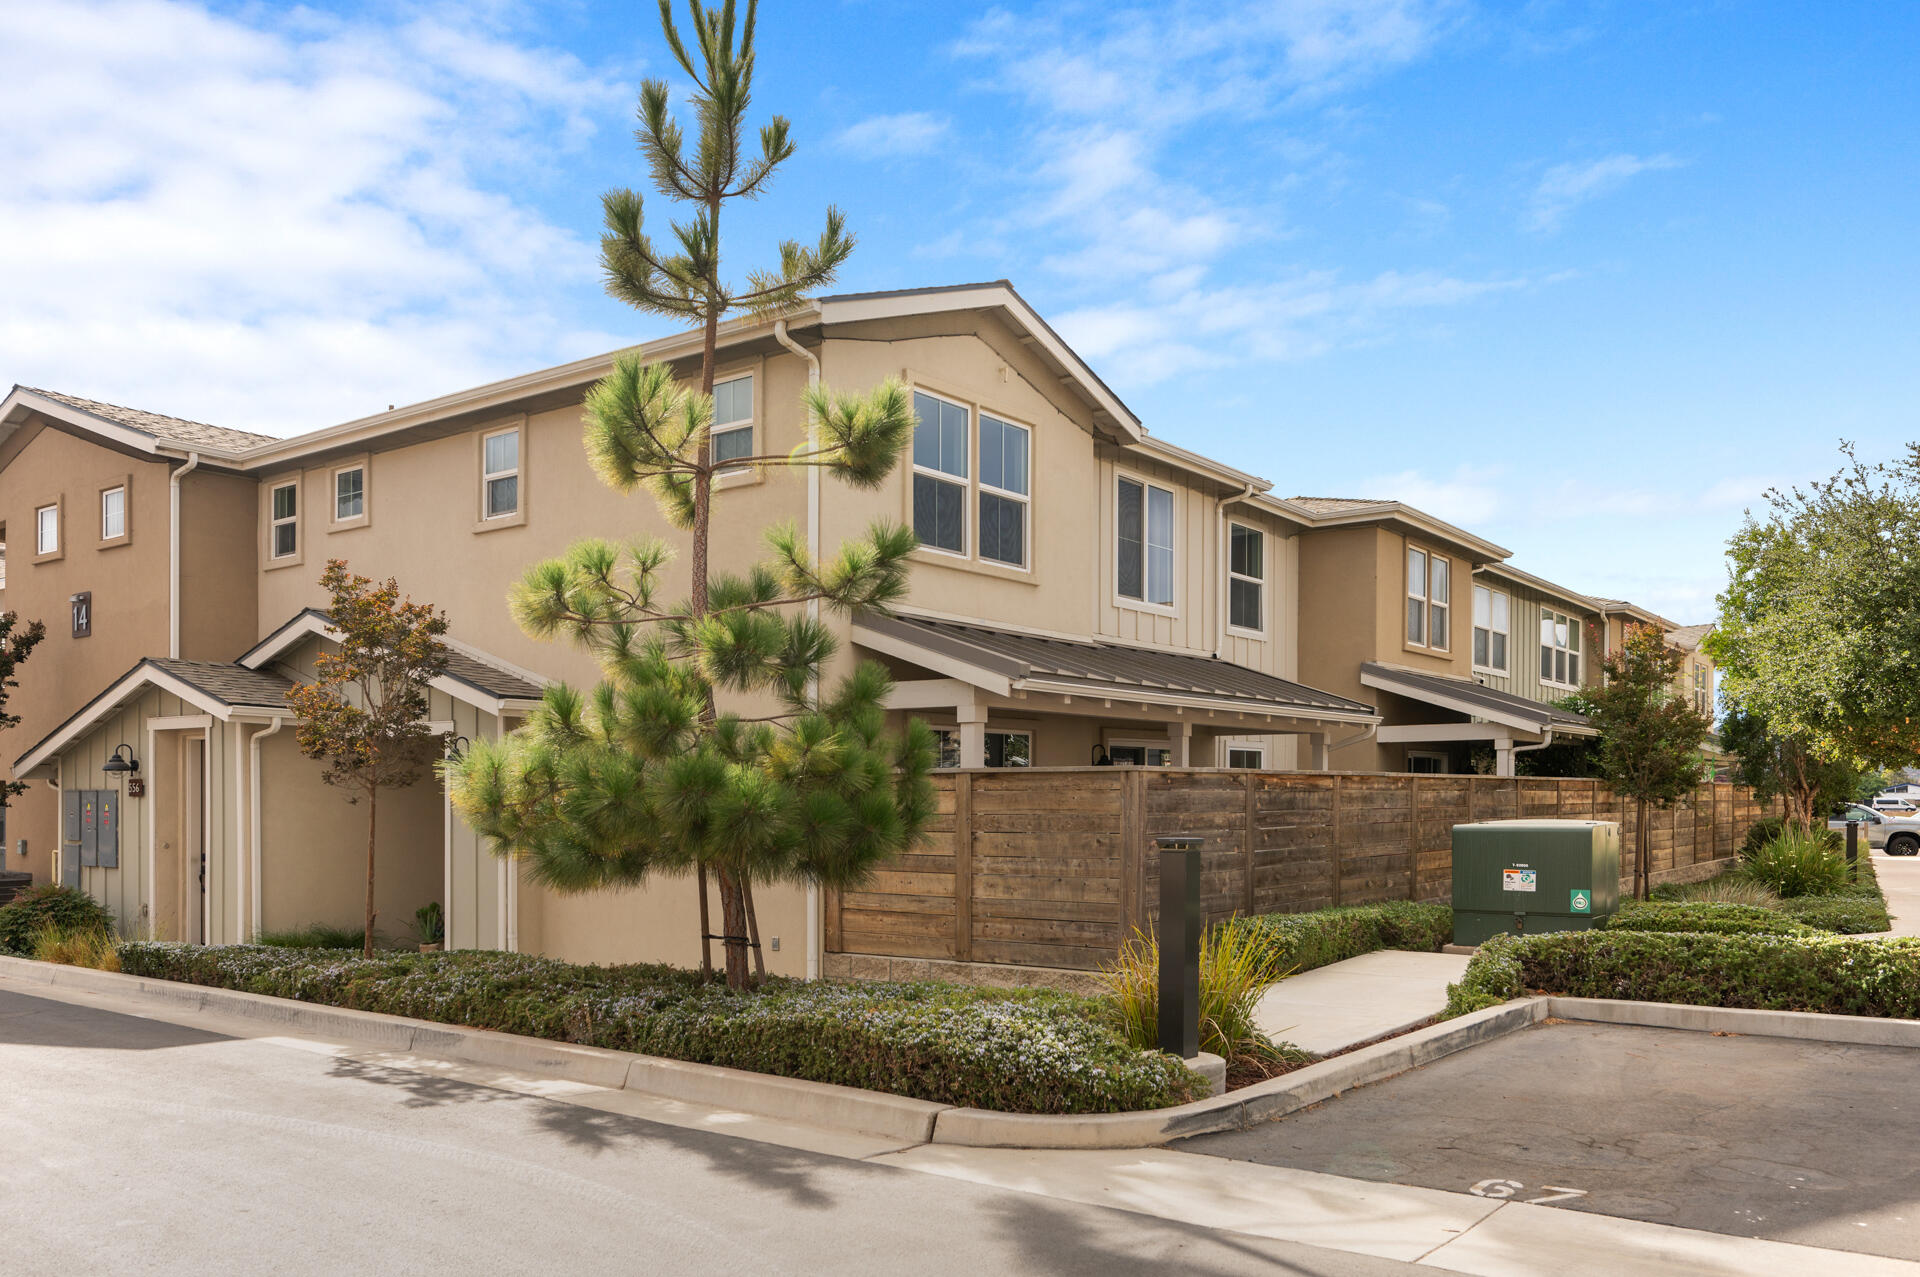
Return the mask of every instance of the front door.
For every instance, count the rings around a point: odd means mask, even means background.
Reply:
[[[182,855],[181,860],[183,938],[192,943],[204,943],[208,934],[206,880],[205,763],[206,743],[204,737],[196,737],[183,742],[181,777],[181,808],[183,815]]]

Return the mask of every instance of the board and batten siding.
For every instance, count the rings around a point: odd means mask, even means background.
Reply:
[[[444,910],[447,948],[506,949],[509,937],[506,911],[513,896],[508,884],[514,865],[492,853],[483,837],[470,827],[446,799],[443,781],[433,782],[441,790],[446,861]],[[497,739],[501,730],[496,717],[438,690],[429,693],[431,719],[454,724],[454,735],[472,742]]]
[[[1475,666],[1475,678],[1490,688],[1547,704],[1570,693],[1569,688],[1543,683],[1540,678],[1540,629],[1542,613],[1549,610],[1568,616],[1581,626],[1581,686],[1595,682],[1600,645],[1596,616],[1571,603],[1517,582],[1483,574],[1475,574],[1473,584],[1509,594],[1510,600],[1509,672],[1503,676]],[[1471,654],[1471,599],[1469,595],[1467,638]]]
[[[80,887],[114,913],[123,935],[137,935],[148,917],[147,844],[152,817],[154,781],[147,743],[146,723],[149,719],[198,713],[172,694],[151,687],[135,700],[120,708],[60,755],[61,790],[108,790],[119,794],[118,866],[114,868],[82,867]],[[124,780],[101,769],[120,743],[128,743],[144,768],[139,774],[147,783],[149,797],[127,797]]]

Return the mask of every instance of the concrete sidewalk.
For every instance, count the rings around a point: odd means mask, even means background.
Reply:
[[[1920,936],[1920,857],[1893,857],[1875,851],[1871,859],[1894,923],[1886,936]]]
[[[1268,988],[1256,1009],[1257,1026],[1277,1041],[1286,1041],[1320,1056],[1411,1027],[1444,1010],[1447,984],[1457,982],[1471,959],[1466,955],[1393,951],[1379,951],[1292,976]]]

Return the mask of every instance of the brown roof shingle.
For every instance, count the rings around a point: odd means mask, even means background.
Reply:
[[[189,447],[206,447],[235,452],[243,451],[275,440],[271,436],[217,426],[106,403],[47,389],[21,386],[20,389],[60,403],[77,411],[109,423],[135,430],[153,437]]]

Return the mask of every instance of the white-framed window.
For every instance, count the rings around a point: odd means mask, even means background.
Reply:
[[[1116,489],[1116,527],[1117,593],[1123,598],[1170,609],[1174,602],[1174,495],[1170,489],[1124,475],[1118,477]]]
[[[344,522],[362,518],[366,512],[366,467],[357,465],[340,469],[334,473],[334,522]]]
[[[1031,433],[1026,427],[1010,423],[982,411],[979,415],[979,555],[983,559],[1024,569],[1028,564]]]
[[[1111,764],[1162,767],[1171,766],[1173,759],[1172,746],[1151,744],[1143,742],[1128,742],[1116,741],[1107,745],[1107,754]]]
[[[1407,552],[1406,585],[1407,600],[1406,623],[1406,640],[1409,645],[1444,651],[1450,648],[1450,559],[1409,545]]]
[[[519,479],[521,468],[520,450],[521,434],[518,426],[485,435],[482,444],[482,503],[483,519],[495,519],[515,515],[520,509]]]
[[[1418,774],[1446,774],[1449,766],[1448,756],[1443,753],[1408,750],[1407,755],[1407,772]]]
[[[298,481],[290,481],[273,486],[270,495],[270,558],[285,558],[293,556],[298,551]]]
[[[1229,524],[1229,626],[1250,631],[1264,631],[1264,535],[1260,530],[1238,524]]]
[[[1511,600],[1508,593],[1475,584],[1473,588],[1473,664],[1475,668],[1504,675],[1510,672],[1509,652],[1511,620]]]
[[[1540,678],[1542,682],[1573,688],[1580,686],[1581,639],[1579,623],[1575,618],[1543,608],[1540,625]]]
[[[716,383],[713,392],[713,415],[710,433],[711,457],[716,466],[754,454],[753,375],[749,373]]]
[[[1030,731],[993,729],[985,732],[985,767],[1026,767],[1032,765],[1032,735]],[[961,766],[960,734],[958,728],[934,728],[938,751],[937,767],[956,768]]]
[[[1708,670],[1704,664],[1695,662],[1692,667],[1694,704],[1697,712],[1708,716],[1711,712],[1711,688]]]
[[[967,407],[916,389],[913,395],[917,421],[913,449],[913,517],[916,536],[923,546],[960,555],[967,554],[965,519],[967,492],[970,413]]]
[[[121,485],[101,491],[101,539],[108,542],[126,536],[126,488]]]
[[[59,536],[59,505],[48,505],[37,508],[35,513],[36,535],[36,554],[45,555],[57,553],[60,547]]]
[[[1227,767],[1238,769],[1260,769],[1264,767],[1264,750],[1257,747],[1244,747],[1234,746],[1227,749]]]

